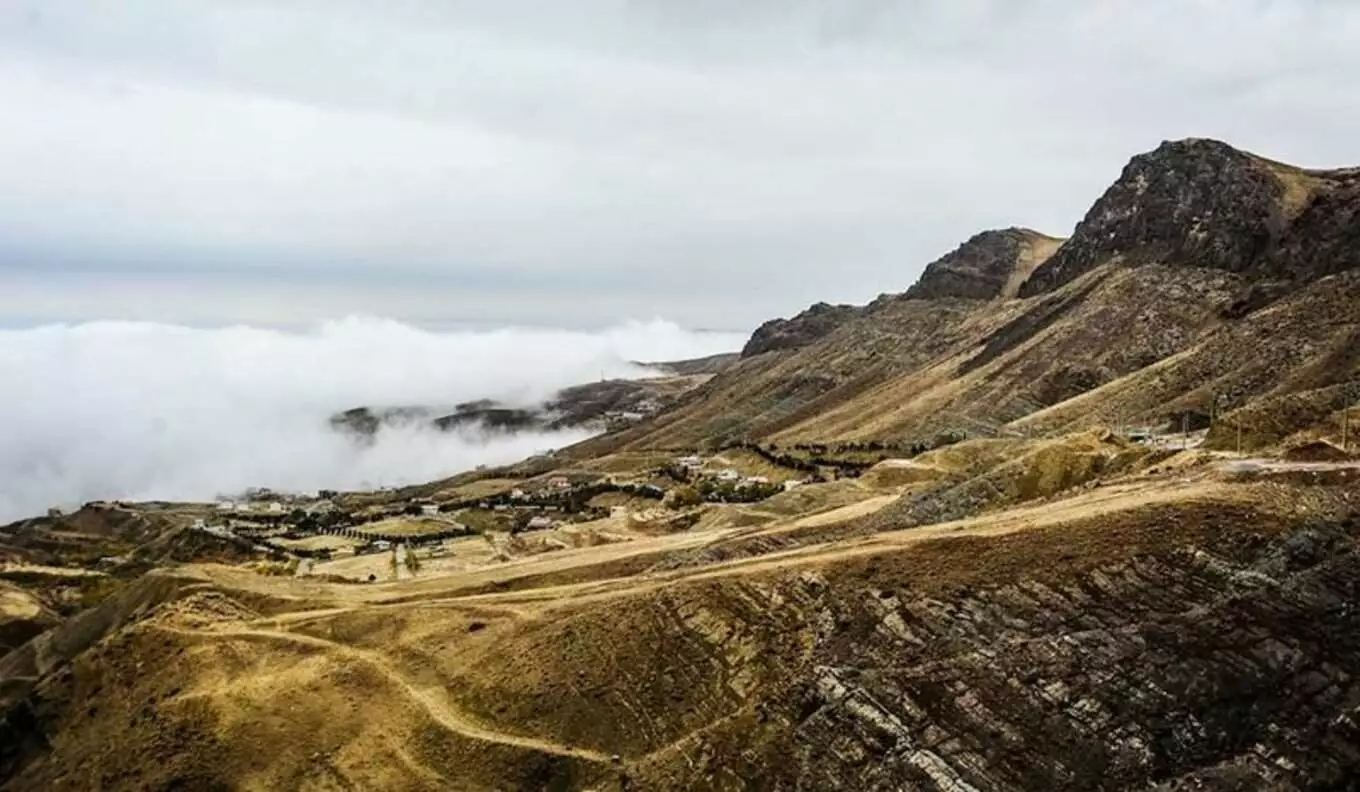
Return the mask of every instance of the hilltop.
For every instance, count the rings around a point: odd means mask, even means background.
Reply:
[[[1006,790],[1344,789],[1360,772],[1360,607],[1360,457],[1348,407],[1360,401],[1360,170],[1301,170],[1208,139],[1167,142],[1133,158],[1066,239],[1020,227],[981,232],[926,266],[917,282],[862,306],[821,304],[759,327],[739,355],[655,366],[664,378],[583,385],[551,409],[477,403],[398,414],[392,419],[539,427],[574,414],[587,422],[653,398],[656,406],[571,449],[403,489],[285,496],[264,492],[220,504],[97,504],[0,527],[0,790],[101,789]],[[368,407],[340,420],[379,432],[384,417]]]

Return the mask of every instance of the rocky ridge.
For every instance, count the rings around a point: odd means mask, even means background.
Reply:
[[[1052,290],[1113,259],[1126,266],[1149,263],[1216,269],[1307,282],[1360,264],[1354,253],[1342,253],[1356,233],[1354,223],[1360,173],[1354,169],[1311,171],[1267,160],[1214,140],[1190,139],[1165,142],[1153,151],[1133,157],[1114,184],[1097,201],[1061,248],[1024,283],[1019,295],[1031,296]]]
[[[1328,370],[1314,356],[1339,347],[1360,328],[1360,317],[1343,309],[1360,297],[1350,272],[1360,268],[1360,169],[1309,170],[1283,165],[1215,141],[1185,139],[1135,157],[1064,242],[1019,229],[982,233],[931,265],[905,294],[883,296],[867,306],[821,307],[793,319],[772,321],[754,335],[740,362],[688,396],[682,406],[604,442],[621,449],[692,446],[708,439],[762,439],[778,443],[873,440],[912,443],[955,429],[994,434],[1052,426],[1051,414],[1097,423],[1163,422],[1162,405],[1173,399],[1207,415],[1212,401],[1231,389],[1230,410],[1274,389],[1262,368],[1235,352],[1227,358],[1239,372],[1257,371],[1262,377],[1231,375],[1207,356],[1233,339],[1271,328],[1267,356],[1308,375],[1308,388],[1326,388],[1355,374],[1348,368]],[[1125,377],[1154,382],[1161,401],[1121,397]],[[1335,319],[1309,330],[1308,317],[1319,309]],[[1206,376],[1211,368],[1236,381],[1216,386]],[[1304,378],[1289,377],[1287,388],[1303,388]],[[1163,365],[1172,367],[1177,377],[1162,377]]]

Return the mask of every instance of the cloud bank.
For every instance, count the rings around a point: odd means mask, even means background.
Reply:
[[[638,377],[648,372],[628,361],[681,359],[734,350],[744,339],[727,334],[693,333],[667,322],[629,323],[593,333],[515,328],[492,331],[432,332],[382,318],[350,318],[294,333],[248,326],[207,329],[152,323],[106,322],[0,330],[0,523],[93,499],[204,499],[253,486],[290,490],[369,487],[427,481],[486,463],[504,463],[586,438],[582,431],[487,437],[407,428],[383,430],[373,445],[364,445],[331,430],[327,419],[335,412],[360,405],[449,404],[486,397],[524,405],[538,403],[565,386],[607,377]]]
[[[1360,3],[1331,0],[809,0],[679,3],[663,0],[449,2],[445,0],[120,0],[5,0],[0,12],[0,321],[109,318],[275,323],[366,313],[423,321],[440,316],[577,325],[657,312],[692,326],[742,328],[818,301],[865,301],[882,291],[904,291],[925,264],[981,229],[1019,224],[1064,235],[1133,155],[1172,137],[1213,136],[1277,159],[1315,167],[1360,163],[1360,107],[1353,84],[1360,71]]]

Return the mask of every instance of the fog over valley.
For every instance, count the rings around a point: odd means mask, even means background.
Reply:
[[[0,522],[94,499],[204,499],[258,485],[283,490],[345,489],[423,482],[485,464],[505,463],[589,437],[585,430],[501,434],[470,427],[444,433],[421,425],[386,427],[368,443],[332,429],[328,419],[337,412],[359,406],[450,405],[486,398],[517,406],[538,405],[563,387],[601,378],[637,378],[652,372],[631,362],[687,359],[737,349],[744,338],[735,334],[690,332],[666,321],[632,322],[593,332],[511,327],[492,331],[436,332],[385,319],[352,317],[296,332],[245,326],[205,329],[158,323],[105,322],[0,330],[0,369],[6,372],[0,411]]]

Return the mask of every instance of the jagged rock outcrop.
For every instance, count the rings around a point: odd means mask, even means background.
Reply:
[[[1360,235],[1355,222],[1360,209],[1360,170],[1307,170],[1268,160],[1214,140],[1189,139],[1165,142],[1153,151],[1135,156],[1078,225],[1070,239],[1021,286],[1021,297],[1048,292],[1109,261],[1130,265],[1153,263],[1216,269],[1303,283],[1360,265],[1354,244]]]
[[[1235,271],[1245,270],[1286,223],[1283,207],[1285,186],[1262,160],[1218,141],[1192,139],[1164,143],[1153,151],[1133,157],[1119,177],[1095,203],[1067,241],[1020,289],[1023,297],[1051,291],[1115,256],[1121,256],[1125,263],[1183,264]]]
[[[1004,296],[1015,296],[1019,286],[1038,264],[1051,254],[1060,241],[1029,229],[1011,228],[980,232],[953,251],[928,265],[917,283],[910,287],[904,295],[906,299],[930,299],[953,298],[986,300]]]
[[[847,321],[862,314],[863,308],[849,305],[833,305],[820,301],[790,319],[781,318],[768,321],[758,327],[740,353],[743,359],[771,351],[806,347],[824,338]]]

